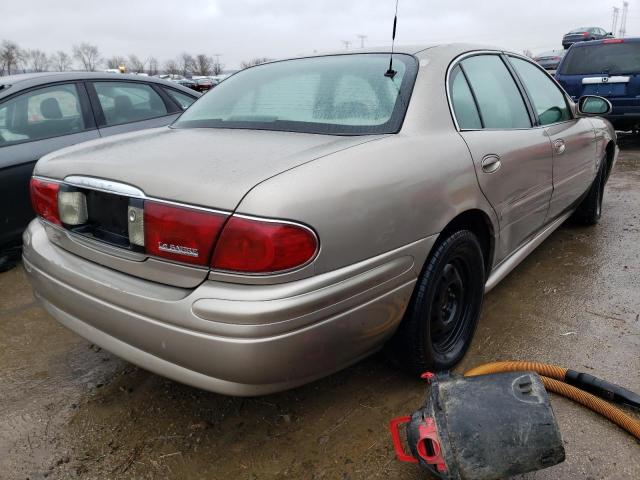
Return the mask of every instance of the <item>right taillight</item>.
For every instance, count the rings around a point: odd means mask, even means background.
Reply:
[[[309,262],[315,255],[318,249],[318,240],[313,231],[307,227],[296,224],[274,221],[232,216],[225,226],[215,249],[211,264],[214,269],[234,272],[262,274],[280,272],[300,267]]]
[[[33,208],[37,215],[45,220],[57,225],[61,225],[58,204],[58,194],[60,186],[59,183],[42,180],[38,178],[32,178],[30,182],[30,195]]]

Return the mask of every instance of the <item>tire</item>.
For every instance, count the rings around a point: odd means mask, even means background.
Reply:
[[[420,374],[426,371],[438,371],[449,370],[461,360],[470,346],[481,312],[485,282],[484,258],[481,246],[475,234],[467,230],[462,230],[450,234],[438,243],[427,261],[419,278],[404,318],[389,346],[389,351],[393,360],[402,368],[414,374]]]
[[[606,159],[603,159],[595,179],[591,186],[587,195],[582,201],[575,212],[574,218],[581,224],[590,226],[598,223],[602,214],[602,204],[606,179]]]
[[[15,254],[14,252],[0,252],[0,273],[13,269],[17,264],[19,260],[19,254]]]

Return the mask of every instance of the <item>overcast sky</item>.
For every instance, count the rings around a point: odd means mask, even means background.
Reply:
[[[283,57],[310,52],[343,49],[342,40],[352,41],[351,49],[360,47],[359,34],[367,35],[366,46],[389,44],[395,0],[64,0],[34,0],[20,1],[0,0],[0,38],[16,41],[24,48],[38,48],[50,52],[60,49],[70,51],[72,44],[87,41],[97,45],[103,57],[134,53],[143,58],[152,55],[162,62],[185,51],[192,53],[221,54],[221,61],[229,68],[236,68],[240,61],[254,57]],[[529,49],[535,53],[559,47],[562,35],[572,28],[583,26],[600,26],[610,31],[613,5],[622,5],[622,0],[400,0],[397,43],[408,44],[459,41],[491,44],[517,51]],[[628,35],[640,34],[640,0],[631,0],[627,28]]]

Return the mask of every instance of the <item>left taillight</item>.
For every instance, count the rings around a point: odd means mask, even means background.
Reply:
[[[34,210],[38,216],[51,223],[58,225],[62,225],[60,218],[58,204],[58,195],[60,187],[59,183],[42,180],[37,178],[32,178],[30,184],[30,193],[32,205]]]

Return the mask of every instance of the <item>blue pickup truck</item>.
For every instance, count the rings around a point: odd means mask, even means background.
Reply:
[[[612,113],[607,116],[617,130],[640,130],[640,38],[610,39],[576,43],[567,52],[559,66],[556,75],[557,80],[575,100],[585,95],[597,95],[607,98],[613,106]]]

